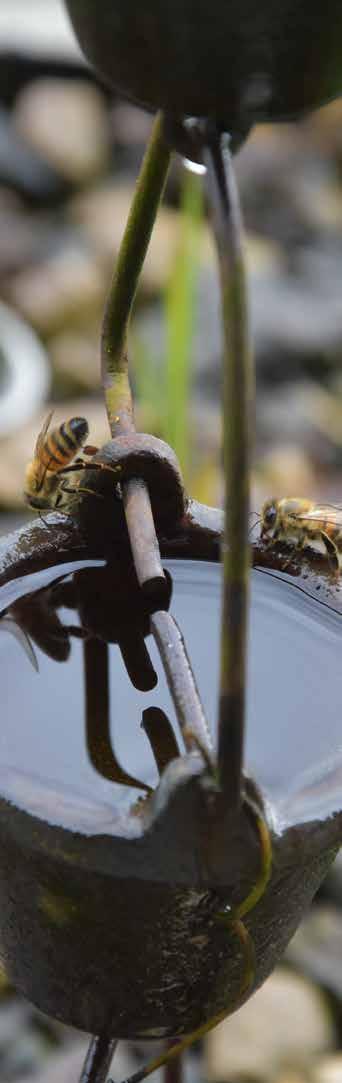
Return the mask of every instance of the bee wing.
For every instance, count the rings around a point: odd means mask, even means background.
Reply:
[[[35,447],[35,453],[38,458],[40,453],[40,452],[44,445],[45,438],[50,425],[53,414],[52,410],[48,415],[45,421],[41,430],[38,435]]]
[[[43,485],[48,467],[41,462],[41,456],[43,451],[47,433],[50,425],[53,414],[52,410],[48,415],[38,435],[35,446],[34,454],[35,466],[35,470],[37,482],[40,488]]]
[[[316,505],[308,512],[302,517],[313,522],[318,521],[336,527],[342,527],[342,506],[323,504],[321,505]]]

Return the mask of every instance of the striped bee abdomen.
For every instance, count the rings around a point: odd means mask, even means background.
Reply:
[[[89,429],[86,419],[79,417],[75,417],[57,427],[47,434],[42,447],[40,449],[40,460],[42,465],[48,470],[54,472],[62,469],[68,465],[85,442],[88,436]]]

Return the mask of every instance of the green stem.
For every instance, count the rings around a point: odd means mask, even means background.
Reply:
[[[219,259],[224,337],[223,406],[224,416],[225,529],[223,547],[223,595],[221,641],[221,659],[218,757],[220,778],[226,805],[236,809],[240,803],[244,726],[246,671],[246,646],[250,557],[249,534],[249,495],[251,412],[254,399],[254,389],[249,340],[245,271],[240,210],[231,156],[224,148],[222,137],[214,133],[208,145],[206,156],[215,235]]]
[[[158,114],[153,127],[149,144],[143,162],[124,235],[115,268],[105,312],[102,333],[102,378],[110,427],[113,437],[132,428],[132,404],[128,377],[127,336],[129,320],[141,270],[144,260],[166,180],[170,159],[170,151],[164,136],[164,120],[162,114]]]
[[[191,389],[191,354],[196,312],[197,296],[197,285],[199,269],[199,246],[201,234],[202,208],[203,202],[202,187],[198,178],[184,169],[184,176],[181,203],[181,230],[177,256],[165,295],[166,342],[165,389],[165,439],[173,447],[180,462],[185,476],[189,474],[189,404]]]
[[[126,1080],[125,1083],[142,1083],[149,1076],[159,1068],[170,1063],[173,1059],[178,1057],[196,1041],[202,1040],[205,1036],[228,1016],[234,1012],[243,1002],[250,991],[255,977],[255,954],[253,940],[245,925],[240,919],[227,918],[225,921],[226,927],[232,935],[238,941],[242,956],[242,977],[239,990],[235,1001],[198,1027],[194,1031],[172,1045]],[[107,1083],[113,1083],[110,1079]]]

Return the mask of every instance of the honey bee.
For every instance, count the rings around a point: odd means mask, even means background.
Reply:
[[[288,543],[292,541],[295,545],[296,550],[300,550],[314,543],[321,543],[335,571],[339,573],[342,554],[342,508],[336,506],[318,505],[306,498],[285,498],[279,500],[275,499],[269,499],[264,503],[261,513],[261,537],[268,540],[271,545],[278,540]]]
[[[33,459],[26,466],[24,499],[33,509],[54,509],[66,507],[71,498],[67,494],[77,493],[77,489],[67,488],[63,475],[73,462],[78,451],[82,448],[84,454],[93,454],[98,449],[91,447],[84,447],[89,431],[86,419],[79,417],[74,417],[48,432],[52,416],[50,412],[37,439]],[[84,459],[76,459],[74,466],[75,470],[80,469],[85,466]]]

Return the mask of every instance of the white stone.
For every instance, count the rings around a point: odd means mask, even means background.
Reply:
[[[101,174],[106,168],[109,157],[109,121],[101,92],[84,80],[74,80],[45,78],[32,82],[23,89],[17,98],[13,116],[14,127],[21,137],[66,179],[77,184],[84,184]]]
[[[334,1032],[324,995],[313,985],[298,975],[279,968],[270,977],[262,988],[249,1000],[247,1004],[208,1035],[206,1046],[207,1080],[211,1083],[233,1080],[250,1075],[252,1079],[265,1083],[274,1079],[275,1074],[283,1069],[296,1069],[303,1064],[307,1065],[314,1056],[330,1049],[334,1043]]]

